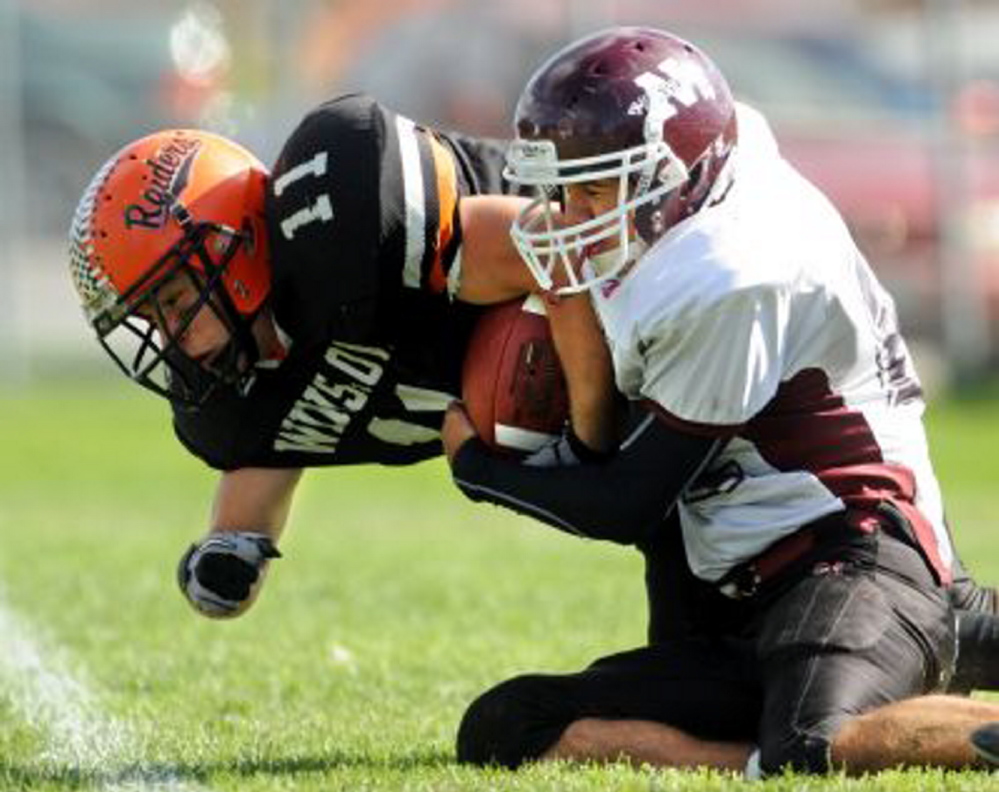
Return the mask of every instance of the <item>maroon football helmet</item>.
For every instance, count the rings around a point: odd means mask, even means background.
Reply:
[[[705,202],[737,140],[736,111],[728,84],[711,60],[695,46],[665,31],[641,27],[618,27],[589,36],[559,51],[536,71],[521,94],[515,113],[516,139],[509,150],[506,175],[512,182],[537,188],[537,199],[519,216],[512,230],[513,239],[542,289],[560,292],[578,292],[616,275],[676,223],[699,209]],[[549,204],[568,184],[618,178],[618,204],[615,210],[569,227],[558,227]],[[607,239],[617,243],[611,255],[588,255]],[[556,283],[552,276],[556,264],[563,266],[565,281]]]

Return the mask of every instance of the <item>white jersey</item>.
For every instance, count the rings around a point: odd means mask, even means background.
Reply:
[[[715,582],[735,565],[756,556],[777,539],[822,516],[847,509],[860,529],[871,528],[877,505],[888,500],[910,518],[927,558],[946,580],[953,555],[945,525],[939,487],[931,465],[922,423],[923,402],[919,383],[898,329],[893,301],[877,281],[834,207],[781,157],[765,119],[742,104],[738,108],[740,143],[729,166],[734,179],[727,193],[674,228],[649,249],[629,274],[592,294],[612,350],[618,386],[630,399],[648,401],[659,415],[684,431],[731,437],[723,451],[682,496],[678,506],[690,566],[699,577]]]

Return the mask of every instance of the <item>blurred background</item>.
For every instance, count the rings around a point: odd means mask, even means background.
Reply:
[[[723,69],[738,96],[768,113],[786,155],[839,205],[880,277],[896,296],[903,327],[918,350],[921,372],[931,386],[980,380],[999,364],[999,46],[999,4],[994,0],[415,0],[220,0],[124,2],[120,0],[0,0],[0,304],[0,386],[16,387],[57,374],[119,376],[89,335],[66,275],[65,238],[73,209],[90,176],[120,145],[169,124],[205,127],[236,138],[268,163],[309,106],[340,91],[364,90],[418,121],[484,135],[507,136],[513,106],[524,82],[545,56],[572,39],[612,24],[642,23],[667,28],[700,44]]]

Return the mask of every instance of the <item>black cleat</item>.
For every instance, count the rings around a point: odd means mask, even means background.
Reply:
[[[999,766],[999,722],[991,722],[979,727],[973,731],[970,737],[971,743],[978,755],[990,763]]]
[[[976,613],[985,613],[995,615],[999,610],[999,594],[995,587],[982,586],[969,579],[955,581],[949,591],[951,601],[955,609],[961,611],[970,611]]]
[[[949,692],[953,694],[966,694],[973,690],[999,690],[999,616],[983,612],[959,611],[958,616],[958,651],[955,672],[949,686]]]

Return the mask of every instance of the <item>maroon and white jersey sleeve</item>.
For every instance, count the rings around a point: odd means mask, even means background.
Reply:
[[[734,565],[760,553],[775,540],[824,515],[847,509],[859,529],[872,527],[874,511],[887,502],[907,515],[930,562],[945,579],[952,554],[944,524],[939,488],[929,460],[923,427],[921,390],[896,322],[894,305],[855,246],[836,210],[781,158],[763,119],[740,107],[740,149],[733,165],[736,183],[721,202],[678,225],[648,251],[631,273],[593,297],[612,348],[619,387],[631,398],[649,403],[660,417],[681,430],[730,438],[723,452],[683,495],[679,508],[689,560],[696,574],[711,581],[720,578]]]

